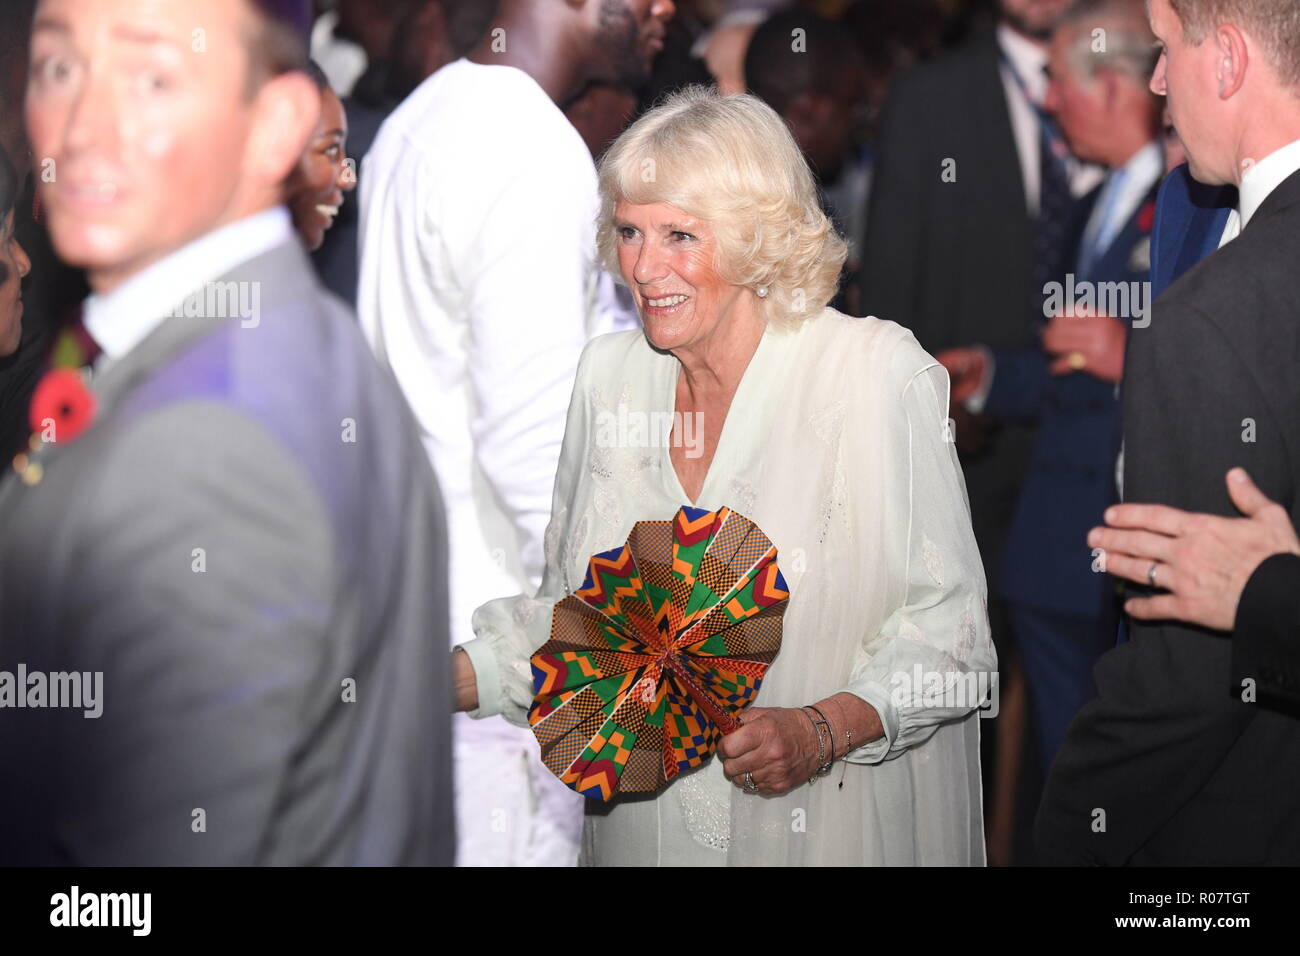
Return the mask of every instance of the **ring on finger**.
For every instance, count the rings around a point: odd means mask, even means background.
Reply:
[[[754,783],[751,772],[745,772],[743,780],[743,792],[747,794],[755,794],[759,793],[759,787]]]
[[[1153,562],[1147,572],[1147,578],[1149,583],[1152,588],[1158,588],[1157,579],[1157,570],[1160,562]]]

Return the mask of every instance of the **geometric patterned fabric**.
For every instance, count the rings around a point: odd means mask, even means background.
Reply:
[[[592,556],[583,585],[555,606],[549,639],[531,659],[535,699],[528,716],[546,767],[571,789],[604,802],[619,792],[658,791],[679,774],[705,762],[722,736],[740,727],[739,714],[755,697],[763,676],[779,650],[788,589],[777,564],[777,549],[754,523],[725,507],[715,512],[683,506],[671,521],[638,521],[623,546]]]

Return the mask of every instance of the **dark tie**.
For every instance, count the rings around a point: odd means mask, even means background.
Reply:
[[[1069,222],[1074,202],[1066,166],[1067,150],[1051,118],[1040,112],[1040,198],[1039,211],[1035,226],[1033,249],[1033,284],[1032,291],[1035,318],[1041,319],[1045,285],[1052,282],[1064,282],[1063,274]]]
[[[1039,129],[1039,145],[1040,187],[1038,216],[1034,224],[1030,291],[1031,327],[1035,328],[1043,321],[1044,287],[1052,281],[1064,281],[1063,271],[1069,222],[1074,200],[1069,181],[1067,165],[1069,150],[1053,118],[1033,97],[1024,78],[1004,49],[999,48],[1000,60],[1008,69],[1022,95],[1035,114]]]
[[[102,353],[102,349],[87,330],[80,309],[77,314],[68,320],[55,340],[55,344],[50,356],[49,368],[89,368]]]

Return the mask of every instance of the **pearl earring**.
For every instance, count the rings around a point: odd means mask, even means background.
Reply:
[[[766,286],[760,286],[757,291],[757,295],[761,298],[766,298],[768,294],[768,290]]]

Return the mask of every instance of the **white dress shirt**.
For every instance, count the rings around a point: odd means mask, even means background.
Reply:
[[[103,353],[94,366],[97,373],[132,350],[177,309],[180,304],[206,282],[214,281],[238,266],[292,239],[293,233],[290,217],[285,208],[277,206],[227,225],[199,238],[148,267],[106,294],[89,296],[83,306],[83,324]]]
[[[1239,204],[1230,214],[1220,241],[1220,248],[1239,236],[1270,194],[1287,179],[1300,169],[1300,139],[1280,148],[1252,166],[1244,173],[1239,191]]]
[[[1095,245],[1108,252],[1110,245],[1136,213],[1153,186],[1164,177],[1164,156],[1160,143],[1152,141],[1132,155],[1125,164],[1109,172],[1085,228],[1081,243],[1081,252]]]
[[[480,605],[503,595],[536,592],[543,570],[543,543],[577,362],[589,337],[606,330],[614,314],[599,305],[595,237],[599,190],[591,156],[580,136],[539,85],[521,70],[460,59],[429,76],[386,120],[363,163],[358,310],[362,329],[380,360],[391,368],[412,409],[442,490],[448,521],[451,637],[454,645],[473,639],[471,616]],[[551,864],[576,861],[582,801],[542,767],[532,735],[497,720],[475,722],[462,716],[456,726],[459,861],[471,865]]]

